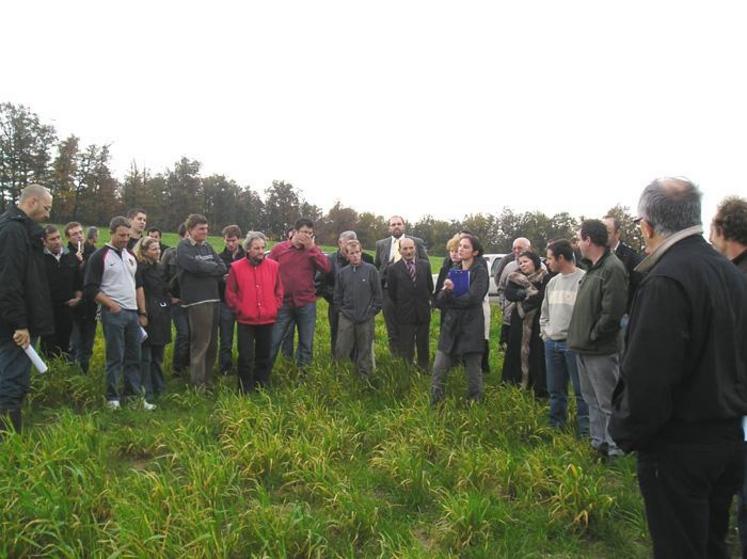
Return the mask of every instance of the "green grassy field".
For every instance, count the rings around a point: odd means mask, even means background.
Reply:
[[[104,408],[103,342],[99,334],[89,377],[56,361],[46,375],[35,375],[25,410],[26,430],[22,436],[10,435],[0,446],[0,557],[475,557],[645,557],[650,554],[632,457],[604,466],[572,432],[556,432],[547,427],[547,409],[528,394],[499,384],[502,355],[493,351],[483,404],[465,406],[463,370],[452,371],[445,406],[434,411],[429,407],[429,379],[388,356],[382,319],[378,317],[375,386],[362,386],[348,367],[335,367],[330,360],[325,302],[319,303],[315,363],[307,381],[299,386],[294,366],[280,359],[274,368],[271,390],[248,397],[237,396],[235,376],[221,377],[209,392],[194,391],[168,372],[168,389],[154,413],[133,406],[115,413]],[[431,342],[435,346],[437,323],[435,315]],[[493,316],[495,340],[500,317]]]

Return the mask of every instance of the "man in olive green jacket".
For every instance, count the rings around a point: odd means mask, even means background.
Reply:
[[[587,220],[582,223],[579,233],[579,245],[584,257],[591,261],[592,265],[581,281],[569,327],[567,343],[569,348],[577,353],[578,368],[582,395],[589,409],[591,445],[605,456],[618,456],[623,454],[609,435],[607,428],[612,410],[611,398],[619,376],[618,337],[622,315],[626,312],[628,292],[628,279],[625,267],[606,245],[608,233],[605,224],[599,220]]]

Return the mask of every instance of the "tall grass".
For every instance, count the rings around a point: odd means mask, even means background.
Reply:
[[[196,391],[172,378],[156,412],[146,413],[133,407],[114,413],[104,409],[102,339],[97,340],[91,376],[82,376],[71,366],[56,361],[46,375],[35,377],[26,408],[27,431],[0,444],[0,557],[504,557],[641,557],[649,555],[645,527],[630,457],[605,467],[572,432],[556,432],[547,427],[547,408],[523,391],[499,385],[501,355],[493,353],[484,403],[471,407],[464,403],[465,380],[460,369],[451,374],[444,406],[431,410],[428,399],[429,378],[391,358],[381,342],[376,351],[377,369],[373,386],[362,385],[348,366],[334,366],[329,357],[326,309],[319,308],[315,364],[305,383],[299,386],[294,365],[278,360],[270,390],[242,398],[235,390],[235,377],[220,378],[211,391]],[[385,339],[383,324],[377,323],[377,341]]]

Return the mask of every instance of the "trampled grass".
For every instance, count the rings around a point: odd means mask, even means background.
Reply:
[[[146,413],[133,406],[114,413],[103,408],[103,341],[98,338],[91,376],[82,376],[72,367],[56,362],[45,376],[36,375],[26,408],[27,429],[22,436],[11,435],[0,446],[0,556],[7,557],[450,557],[645,557],[650,553],[631,457],[603,466],[572,432],[557,433],[547,426],[547,408],[526,393],[499,384],[501,355],[493,351],[483,404],[471,406],[464,404],[465,383],[461,369],[451,373],[445,405],[432,411],[428,398],[429,378],[389,357],[382,323],[377,324],[377,369],[372,387],[360,384],[348,366],[334,367],[330,359],[324,302],[319,304],[315,367],[302,385],[292,364],[278,360],[271,390],[246,397],[237,396],[234,376],[223,377],[207,392],[196,391],[172,378],[156,412]],[[434,316],[432,340],[435,345],[438,316]]]

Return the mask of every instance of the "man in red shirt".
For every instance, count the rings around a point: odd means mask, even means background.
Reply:
[[[323,273],[329,272],[330,268],[329,260],[314,243],[314,223],[310,219],[302,218],[295,223],[293,235],[290,240],[278,243],[270,251],[269,258],[278,262],[280,274],[284,289],[284,300],[277,317],[272,337],[271,363],[275,360],[283,339],[292,328],[298,327],[299,339],[296,357],[298,366],[304,372],[312,361],[314,331],[316,316],[316,291],[314,279],[317,270]]]

